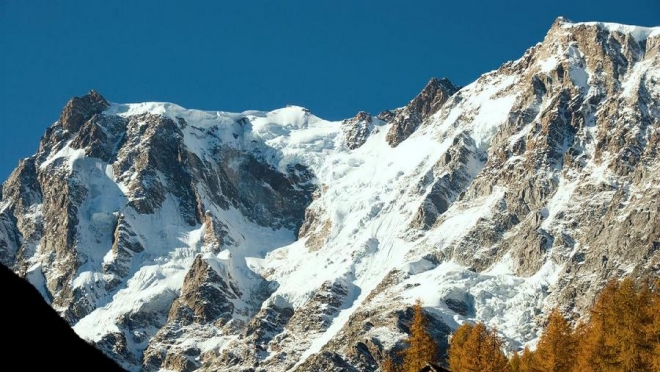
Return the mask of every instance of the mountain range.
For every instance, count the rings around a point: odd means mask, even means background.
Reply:
[[[660,29],[598,22],[576,23],[558,17],[542,42],[463,88],[446,79],[433,79],[405,106],[374,115],[364,112],[343,121],[325,121],[302,107],[235,113],[187,109],[171,103],[112,104],[96,91],[70,100],[43,136],[36,154],[23,160],[2,187],[0,206],[0,262],[28,280],[80,336],[130,371],[375,371],[386,357],[402,349],[416,299],[422,300],[432,336],[446,349],[448,335],[463,322],[482,321],[499,332],[510,351],[535,342],[550,311],[556,307],[574,321],[583,318],[595,296],[608,280],[628,276],[641,280],[660,276],[660,87]]]

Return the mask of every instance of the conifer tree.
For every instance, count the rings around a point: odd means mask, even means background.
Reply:
[[[466,328],[461,330],[459,337],[453,336],[450,342],[450,371],[455,372],[509,372],[508,360],[502,351],[502,342],[494,331],[489,331],[483,323],[478,323],[470,328],[466,338],[464,333]]]
[[[385,359],[380,368],[381,372],[399,372],[399,369],[397,365],[396,365],[391,357],[389,357]]]
[[[502,349],[503,349],[503,343],[495,330],[490,331],[483,327],[486,331],[484,337],[485,342],[482,351],[484,355],[483,365],[479,367],[481,372],[509,372],[508,360]]]
[[[656,284],[655,290],[651,294],[650,314],[652,314],[652,318],[649,330],[649,336],[653,345],[650,359],[651,366],[654,371],[660,371],[660,280]]]
[[[563,372],[570,371],[575,363],[575,357],[577,348],[572,329],[570,325],[556,308],[555,308],[550,315],[545,329],[539,341],[535,354],[533,368],[533,372]]]
[[[427,364],[436,362],[437,358],[437,345],[430,335],[427,330],[427,322],[422,309],[421,301],[418,299],[413,307],[414,314],[412,323],[410,326],[410,334],[407,342],[409,346],[403,353],[403,371],[408,372],[417,372]]]
[[[521,372],[521,362],[520,355],[516,352],[514,352],[514,353],[509,361],[509,368],[511,372]]]
[[[616,311],[618,315],[618,326],[616,330],[616,341],[614,349],[617,355],[616,360],[616,364],[621,371],[634,371],[639,372],[650,371],[650,354],[652,346],[650,344],[646,332],[648,326],[651,322],[649,307],[650,307],[650,293],[647,287],[638,292],[631,278],[626,278],[620,285],[617,294],[615,304]]]
[[[646,288],[639,292],[631,278],[626,278],[620,283],[612,281],[604,288],[594,305],[591,314],[591,319],[581,343],[576,367],[573,371],[588,372],[594,371],[603,372],[653,372],[652,356],[654,345],[650,336],[648,324],[652,323],[653,316],[650,308],[653,302],[650,291]]]
[[[586,329],[586,333],[587,337],[583,340],[584,345],[582,345],[578,363],[579,368],[576,372],[586,371],[584,372],[598,371],[607,372],[616,370],[616,356],[615,345],[617,341],[616,338],[617,317],[615,305],[618,288],[618,282],[612,279],[601,292],[592,309],[590,322]]]
[[[530,351],[529,347],[525,345],[522,355],[520,359],[520,365],[519,372],[533,372],[532,369],[533,362],[534,358],[534,353]]]
[[[502,343],[494,332],[490,331],[482,324],[460,326],[450,340],[449,357],[450,369],[454,372],[488,372],[492,371],[533,372],[660,372],[660,281],[653,289],[647,282],[639,288],[629,277],[619,282],[614,280],[608,283],[593,305],[589,322],[579,324],[574,331],[556,308],[549,317],[547,325],[539,341],[536,351],[532,352],[526,347],[520,356],[517,352],[506,365],[500,361],[507,361],[501,351]]]
[[[467,351],[465,345],[473,327],[471,324],[465,323],[457,329],[451,337],[448,352],[448,361],[450,370],[457,372],[466,370],[466,362],[469,356]]]
[[[574,332],[575,339],[578,340],[577,347],[576,358],[571,372],[596,372],[593,368],[593,362],[591,359],[593,355],[596,345],[594,334],[593,325],[590,323],[579,323]]]

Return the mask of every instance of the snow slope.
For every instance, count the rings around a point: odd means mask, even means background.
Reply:
[[[436,339],[445,342],[448,330],[466,322],[483,321],[503,335],[510,350],[535,342],[547,311],[557,305],[578,319],[599,287],[609,278],[633,273],[640,278],[656,272],[660,234],[655,227],[654,201],[658,195],[656,151],[660,101],[657,85],[659,29],[600,23],[572,23],[559,18],[544,41],[531,48],[520,60],[507,63],[451,95],[437,110],[425,116],[413,104],[436,98],[421,95],[408,106],[375,116],[364,114],[342,121],[325,121],[301,107],[238,113],[192,110],[170,103],[110,104],[92,94],[70,104],[42,141],[39,153],[25,162],[4,186],[0,231],[8,259],[68,318],[78,333],[112,355],[129,370],[312,370],[321,360],[337,368],[375,369],[382,358],[402,345],[408,308],[418,299],[436,323]],[[390,147],[388,136],[415,114],[423,120],[413,133]],[[362,126],[359,145],[348,144],[355,125]],[[8,225],[23,237],[19,244],[7,237]],[[100,111],[78,104],[97,99]]]

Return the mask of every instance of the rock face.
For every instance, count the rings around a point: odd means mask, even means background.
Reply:
[[[344,120],[342,124],[345,128],[344,137],[344,142],[346,147],[351,150],[354,150],[362,146],[367,140],[371,134],[378,131],[378,127],[384,125],[386,122],[379,117],[375,118],[369,114],[361,110],[354,118]]]
[[[660,275],[660,163],[657,158],[660,133],[660,29],[600,23],[575,23],[559,18],[542,41],[515,60],[459,89],[447,80],[432,79],[409,105],[373,116],[363,112],[339,123],[321,120],[299,106],[267,112],[224,113],[190,110],[168,103],[110,104],[96,92],[69,101],[57,122],[46,131],[36,155],[22,161],[3,186],[0,207],[0,261],[27,279],[77,332],[129,370],[226,371],[375,371],[384,359],[402,349],[415,300],[421,298],[435,338],[445,348],[448,333],[462,322],[478,320],[497,328],[512,350],[537,338],[546,313],[557,305],[577,321],[608,279],[631,275],[639,280]]]
[[[413,99],[409,104],[398,112],[394,118],[386,138],[387,141],[393,148],[406,139],[426,120],[432,115],[437,112],[448,99],[460,89],[453,85],[448,79],[444,78],[440,79],[432,78],[427,84],[418,96]]]

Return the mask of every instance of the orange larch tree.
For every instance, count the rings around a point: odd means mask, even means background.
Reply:
[[[466,362],[469,356],[465,347],[465,345],[473,327],[471,324],[465,323],[456,329],[450,340],[448,352],[448,361],[450,370],[457,372],[466,370]]]
[[[509,367],[508,360],[502,350],[502,342],[495,332],[488,330],[483,323],[478,323],[473,326],[464,326],[460,327],[450,341],[449,356],[449,367],[452,372],[509,372]]]
[[[427,321],[424,315],[420,299],[418,299],[413,307],[414,314],[412,323],[410,327],[409,337],[407,341],[409,347],[403,353],[403,371],[410,372],[417,372],[429,363],[433,363],[437,362],[438,355],[436,343],[427,331]]]
[[[533,372],[563,372],[570,371],[575,363],[577,349],[577,345],[572,328],[556,307],[550,315],[545,329],[538,343],[534,359]]]

